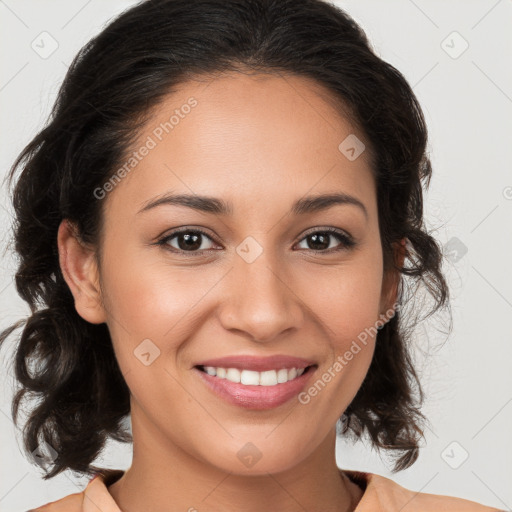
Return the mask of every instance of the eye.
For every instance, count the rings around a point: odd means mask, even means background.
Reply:
[[[333,228],[327,228],[311,232],[302,239],[309,247],[305,248],[317,252],[325,252],[329,253],[348,249],[352,247],[356,244],[352,237],[337,229]],[[334,238],[341,242],[339,246],[334,248],[330,245],[330,241]],[[308,238],[312,242],[308,243]]]
[[[184,228],[175,231],[157,241],[156,245],[163,246],[167,250],[177,253],[186,254],[192,256],[201,256],[203,252],[213,249],[207,245],[205,247],[203,243],[205,239],[213,241],[211,237],[203,230],[196,228]],[[342,231],[334,228],[323,228],[325,229],[310,232],[301,241],[306,241],[306,249],[316,252],[321,252],[330,253],[348,249],[357,244],[350,235],[346,234]],[[330,243],[334,237],[340,242],[339,246],[333,248]]]
[[[175,231],[161,239],[157,243],[157,245],[166,246],[170,246],[169,250],[173,252],[185,252],[193,254],[198,253],[199,254],[204,251],[209,250],[209,248],[204,246],[202,242],[204,238],[212,240],[202,229],[192,229],[188,228],[176,231]],[[177,247],[173,246],[170,241],[176,238]]]

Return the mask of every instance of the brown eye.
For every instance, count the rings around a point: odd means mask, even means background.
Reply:
[[[173,251],[194,253],[195,252],[201,253],[203,251],[211,249],[211,247],[205,247],[204,242],[203,244],[205,238],[211,241],[211,239],[204,231],[196,229],[186,229],[184,230],[176,231],[166,236],[157,242],[158,244],[164,246],[170,246],[169,250]],[[169,242],[175,240],[175,245],[173,245]]]
[[[212,250],[214,247],[208,247],[208,243],[205,244],[205,240],[214,241],[204,230],[187,228],[175,231],[159,240],[157,244],[172,252],[176,253],[187,254],[193,256],[200,256],[203,252]],[[328,228],[311,232],[304,237],[300,243],[306,242],[306,250],[328,253],[346,250],[356,245],[355,241],[350,236],[339,230],[332,228]],[[333,239],[339,241],[338,246],[332,244]]]
[[[335,252],[339,250],[347,249],[355,245],[353,239],[342,232],[332,228],[323,230],[319,230],[310,233],[303,238],[307,245],[306,249],[322,252]],[[333,239],[337,239],[340,243],[338,247],[330,245]]]

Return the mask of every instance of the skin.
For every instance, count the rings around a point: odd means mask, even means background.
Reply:
[[[366,151],[350,162],[337,147],[351,133],[369,145],[369,141],[326,100],[327,91],[307,78],[292,76],[228,74],[207,81],[190,81],[166,97],[140,135],[136,148],[191,95],[199,102],[104,199],[105,215],[100,268],[95,264],[94,249],[78,242],[66,220],[59,227],[58,240],[61,268],[75,300],[76,311],[90,323],[107,323],[118,362],[131,392],[133,462],[122,478],[108,489],[123,512],[159,511],[255,511],[354,510],[363,492],[338,470],[335,458],[335,424],[356,394],[366,374],[374,352],[375,340],[371,335],[358,353],[306,406],[293,399],[274,409],[255,411],[231,405],[210,391],[191,368],[204,359],[236,354],[267,355],[284,354],[312,359],[319,365],[309,383],[314,383],[351,345],[360,333],[372,326],[395,304],[397,277],[384,272],[378,222],[376,187]],[[232,202],[233,216],[220,216],[170,204],[137,213],[145,202],[168,191],[213,196]],[[290,215],[291,204],[300,197],[333,192],[344,192],[358,198],[366,207],[367,216],[356,206],[344,204],[304,215]],[[183,226],[204,229],[209,235],[200,239],[203,255],[188,257],[153,243]],[[310,234],[330,226],[349,233],[357,243],[350,249],[331,234],[328,248],[315,252]],[[133,355],[142,340],[149,338],[161,352],[148,367]],[[248,264],[235,250],[250,235],[264,250],[256,260]],[[245,467],[236,454],[250,441],[263,456],[251,467]],[[178,252],[180,237],[174,237],[166,246]]]

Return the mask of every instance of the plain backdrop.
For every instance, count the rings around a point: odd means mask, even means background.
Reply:
[[[352,0],[338,3],[364,27],[377,53],[400,70],[411,84],[424,110],[429,129],[429,149],[434,171],[431,187],[425,197],[427,225],[443,245],[447,259],[444,267],[451,289],[454,327],[448,339],[436,323],[418,327],[414,350],[427,399],[423,411],[431,422],[417,463],[396,475],[367,443],[337,442],[337,463],[342,468],[376,472],[416,491],[457,496],[508,510],[512,509],[512,328],[512,274],[510,267],[512,248],[512,66],[512,0],[385,0]],[[116,0],[45,1],[37,0],[0,0],[1,73],[0,78],[1,135],[0,174],[2,180],[19,152],[43,126],[69,63],[82,45],[102,29],[108,20],[136,2]],[[10,415],[12,377],[5,365],[17,337],[12,336],[3,350],[0,402],[0,511],[22,511],[82,490],[88,481],[67,472],[45,482],[41,477],[42,469],[26,461]],[[0,329],[28,314],[28,307],[16,294],[13,279],[17,261],[9,250],[0,258]],[[127,469],[131,461],[131,446],[110,442],[99,460],[109,467]],[[10,236],[11,212],[10,198],[5,186],[0,191],[0,237],[3,253]]]

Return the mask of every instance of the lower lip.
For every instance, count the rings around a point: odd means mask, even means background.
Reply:
[[[230,403],[239,406],[249,409],[263,410],[277,407],[287,402],[300,393],[305,386],[311,375],[316,369],[315,365],[300,376],[292,380],[285,383],[280,383],[272,386],[246,385],[239,383],[235,383],[223,378],[212,376],[201,370],[194,368],[209,388]]]

